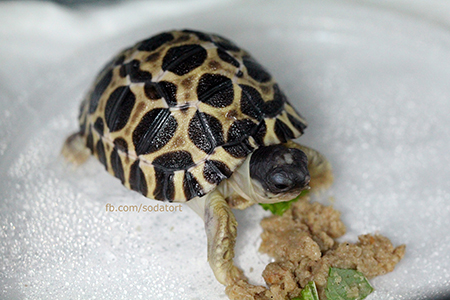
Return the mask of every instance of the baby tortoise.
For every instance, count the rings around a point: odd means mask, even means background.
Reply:
[[[103,68],[81,105],[79,117],[80,130],[67,138],[61,153],[72,163],[81,164],[93,153],[109,173],[120,179],[123,185],[152,199],[173,202],[186,202],[204,220],[208,243],[208,261],[218,281],[227,285],[245,277],[233,263],[237,224],[231,208],[243,209],[255,203],[270,203],[291,200],[308,187],[312,175],[323,186],[332,182],[331,167],[325,158],[316,151],[290,141],[302,135],[307,123],[293,108],[270,74],[247,52],[228,40],[218,35],[189,30],[162,32],[121,52]]]

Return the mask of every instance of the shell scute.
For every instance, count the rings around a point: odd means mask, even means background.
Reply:
[[[166,32],[162,33],[147,39],[139,43],[139,45],[136,50],[151,52],[157,49],[166,43],[171,41],[175,38],[174,37],[171,33]]]

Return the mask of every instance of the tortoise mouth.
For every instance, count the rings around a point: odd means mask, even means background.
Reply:
[[[302,191],[311,189],[309,185],[304,185],[306,186],[290,189],[288,189],[283,192],[275,193],[273,193],[267,190],[263,190],[262,185],[255,189],[255,192],[260,195],[258,198],[257,202],[260,203],[275,203],[289,201],[294,199],[300,195]]]

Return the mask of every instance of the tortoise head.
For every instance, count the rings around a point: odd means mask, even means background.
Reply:
[[[307,167],[308,161],[306,154],[298,148],[290,148],[283,145],[274,145],[259,148],[252,154],[249,164],[249,170],[252,181],[254,193],[257,193],[258,202],[265,203],[281,202],[293,199],[303,190],[309,188],[310,175]]]

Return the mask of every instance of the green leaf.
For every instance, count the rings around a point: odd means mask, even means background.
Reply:
[[[312,281],[310,281],[301,292],[300,297],[296,297],[291,299],[292,300],[319,300],[319,298],[316,287],[315,283]]]
[[[289,201],[273,203],[269,204],[263,203],[259,203],[259,205],[261,205],[264,210],[269,210],[274,214],[281,216],[290,208],[293,203],[299,200],[299,198],[305,195],[310,191],[308,190],[303,190],[297,197]]]
[[[330,268],[329,273],[327,284],[325,291],[326,296],[328,300],[360,300],[366,298],[374,290],[367,279],[362,273],[355,270],[348,269]]]

